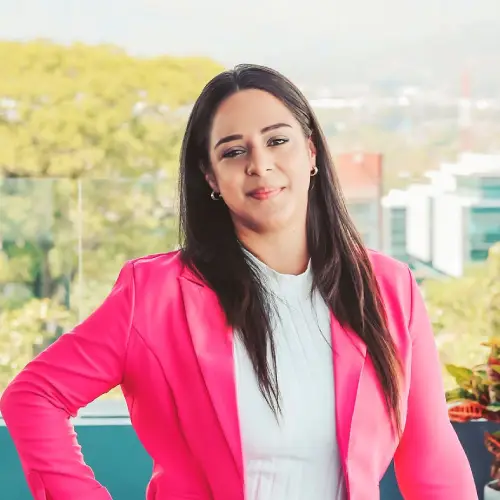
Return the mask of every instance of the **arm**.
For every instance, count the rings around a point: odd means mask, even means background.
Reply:
[[[430,323],[420,291],[410,272],[411,288],[411,315],[409,327],[413,342],[407,419],[401,441],[395,455],[395,470],[401,492],[405,500],[477,500],[477,494],[468,460],[449,419],[443,384],[440,364]]]
[[[95,480],[92,470],[84,462],[70,418],[76,416],[78,410],[119,384],[122,378],[134,306],[133,264],[124,266],[110,294],[99,308],[89,317],[72,331],[63,335],[35,358],[18,374],[7,388],[0,401],[0,410],[19,454],[27,481],[35,500],[107,500],[111,498],[107,490]]]

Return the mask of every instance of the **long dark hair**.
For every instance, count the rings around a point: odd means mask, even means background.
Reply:
[[[300,91],[286,78],[272,69],[255,65],[239,65],[235,69],[219,74],[208,83],[195,103],[188,121],[181,152],[180,169],[180,235],[183,261],[216,293],[229,323],[241,336],[252,363],[263,395],[275,414],[280,411],[280,395],[276,371],[275,347],[270,326],[270,303],[257,273],[247,260],[238,242],[230,214],[224,202],[211,200],[211,190],[204,177],[204,172],[210,167],[208,140],[214,115],[223,101],[240,90],[257,89],[268,92],[283,102],[298,120],[306,137],[311,137],[316,147],[318,173],[309,192],[307,220],[307,240],[313,274],[313,287],[317,288],[339,322],[351,328],[365,343],[384,393],[387,409],[397,430],[401,429],[399,406],[401,368],[396,348],[389,331],[381,294],[366,250],[349,216],[325,138],[313,111]]]

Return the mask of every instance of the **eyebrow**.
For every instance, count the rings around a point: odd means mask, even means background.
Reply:
[[[214,149],[217,149],[220,145],[237,140],[241,140],[244,136],[241,134],[231,134],[233,135],[226,136],[222,138],[215,144]],[[271,125],[267,126],[261,129],[260,133],[263,134],[272,130],[285,127],[291,128],[291,125],[281,122]]]

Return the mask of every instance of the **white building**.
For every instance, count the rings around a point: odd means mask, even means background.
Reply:
[[[408,261],[407,249],[406,228],[407,207],[408,197],[407,192],[403,190],[391,190],[382,200],[382,218],[383,222],[382,233],[382,251],[390,255],[399,260],[406,262]]]
[[[500,155],[483,155],[467,153],[462,155],[456,164],[446,163],[437,171],[427,173],[429,184],[412,185],[406,192],[408,198],[406,205],[406,247],[409,258],[428,266],[441,273],[457,277],[462,275],[467,265],[471,263],[484,260],[492,244],[500,241]]]

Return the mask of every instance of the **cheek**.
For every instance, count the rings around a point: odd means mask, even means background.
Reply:
[[[235,164],[234,168],[225,168],[218,172],[217,179],[217,183],[220,190],[226,200],[236,200],[242,196],[244,189],[245,176]]]
[[[310,181],[311,167],[309,163],[306,158],[297,159],[299,158],[295,158],[288,163],[287,174],[288,177],[293,186],[294,190],[307,190],[309,186]]]
[[[303,179],[310,176],[312,160],[307,149],[301,145],[300,146],[296,145],[295,147],[292,147],[283,152],[280,156],[279,162],[285,171],[288,171],[290,176]]]

